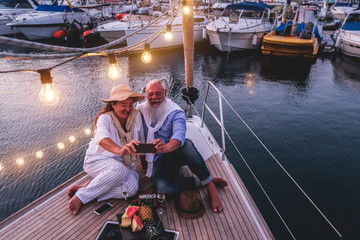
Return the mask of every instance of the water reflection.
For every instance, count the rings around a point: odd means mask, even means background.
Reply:
[[[336,78],[335,76],[334,80],[335,84],[336,84],[349,91],[357,93],[360,93],[360,73],[359,68],[360,64],[360,60],[358,59],[342,55],[332,59],[332,62],[334,66]]]

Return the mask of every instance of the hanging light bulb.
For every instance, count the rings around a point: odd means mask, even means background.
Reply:
[[[86,128],[84,131],[84,132],[86,135],[90,135],[92,131],[91,130],[90,128]]]
[[[61,150],[64,149],[65,146],[64,143],[60,142],[57,144],[57,148]]]
[[[184,0],[182,3],[182,10],[183,14],[187,15],[190,14],[190,10],[191,12],[189,5],[187,5],[186,0]]]
[[[43,158],[44,154],[42,151],[37,151],[35,155],[36,155],[36,157],[40,159]]]
[[[39,98],[41,102],[45,105],[49,105],[50,106],[54,105],[58,103],[60,99],[60,96],[58,91],[54,86],[51,74],[50,69],[45,69],[37,71],[40,73],[41,79],[41,89],[39,93]]]
[[[144,51],[141,57],[142,61],[145,63],[150,63],[152,58],[151,59],[150,48],[150,44],[145,44],[144,49]]]
[[[74,143],[76,139],[75,136],[73,136],[73,135],[69,137],[69,142],[73,143],[73,141]]]
[[[166,31],[164,35],[165,40],[170,41],[172,40],[171,25],[167,25]]]
[[[109,59],[109,61],[110,67],[109,65],[108,75],[110,79],[115,80],[119,80],[122,74],[122,72],[118,65],[117,64],[116,56],[114,54],[110,54],[108,55]]]
[[[3,169],[3,165],[1,163],[0,165],[0,171],[4,170]]]
[[[23,157],[18,158],[16,160],[16,164],[20,166],[24,165],[25,161]]]

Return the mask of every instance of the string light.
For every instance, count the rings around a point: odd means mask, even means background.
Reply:
[[[37,151],[35,155],[36,157],[40,159],[43,158],[44,154],[43,151]]]
[[[0,171],[4,170],[3,169],[3,165],[1,163],[0,165]]]
[[[110,79],[115,80],[119,80],[122,74],[122,72],[117,63],[117,60],[115,55],[114,54],[110,54],[108,55],[109,59],[109,66],[108,75]]]
[[[84,132],[86,135],[90,135],[92,131],[91,130],[90,128],[86,128],[84,131]]]
[[[57,148],[61,150],[64,149],[65,146],[64,143],[60,142],[57,144]]]
[[[188,15],[190,14],[191,10],[189,6],[187,5],[186,0],[184,0],[182,3],[182,10],[183,14]]]
[[[22,157],[16,159],[16,164],[20,166],[21,166],[25,164],[25,159]]]
[[[58,103],[60,99],[60,96],[58,91],[54,86],[51,74],[50,69],[44,69],[37,71],[40,73],[41,79],[41,89],[39,93],[39,98],[42,103],[46,105],[50,106],[54,105]]]
[[[71,135],[73,136],[71,136],[68,138],[69,142],[73,143],[73,141],[74,143],[76,139],[75,136]]]
[[[144,49],[144,51],[141,57],[142,61],[145,63],[150,63],[152,58],[151,59],[150,48],[150,44],[145,44]]]
[[[164,35],[165,40],[170,41],[172,40],[171,25],[167,25],[167,27],[166,31]]]

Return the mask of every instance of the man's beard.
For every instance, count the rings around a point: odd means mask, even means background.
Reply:
[[[148,105],[148,109],[151,122],[152,127],[153,126],[156,125],[157,122],[162,118],[165,113],[166,109],[164,105],[165,105],[165,98],[164,101],[161,102],[159,106],[152,106],[149,102]]]

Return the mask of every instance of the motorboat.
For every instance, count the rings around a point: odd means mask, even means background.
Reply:
[[[343,54],[354,57],[360,58],[360,8],[358,8],[358,10],[353,11],[348,14],[345,19],[337,35],[335,47],[337,47]]]
[[[143,27],[150,23],[150,21],[135,20],[137,21],[119,21],[106,23],[101,25],[97,27],[95,31],[100,33],[100,36],[109,42],[114,41],[126,35],[130,35],[136,31],[141,27]],[[162,34],[154,40],[151,44],[151,49],[162,49],[178,47],[183,45],[182,26],[182,16],[177,16],[172,20],[171,26],[172,40],[170,41],[165,40]],[[165,26],[169,19],[166,17],[158,22],[131,36],[126,39],[127,46],[131,46],[135,45],[151,36],[162,28],[164,27],[164,31],[165,33],[166,28]],[[194,14],[194,42],[200,42],[204,40],[203,35],[203,29],[209,22],[205,15],[200,15]]]
[[[227,5],[221,16],[206,26],[206,30],[210,40],[210,44],[213,45],[221,51],[247,50],[252,49],[259,49],[264,35],[271,31],[273,23],[270,12],[270,8],[267,4],[252,2],[242,2],[235,4]]]
[[[264,37],[262,49],[262,54],[267,55],[271,55],[293,57],[302,57],[312,59],[316,57],[319,47],[321,29],[318,28],[317,12],[321,9],[310,3],[302,3],[299,7],[295,20],[282,24]]]
[[[340,21],[344,20],[344,19],[348,13],[354,10],[354,8],[352,2],[336,2],[335,4],[331,6],[330,11],[331,15],[333,19],[339,19]]]
[[[38,7],[39,3],[35,0],[0,0],[0,35],[10,35],[14,34],[21,33],[18,29],[13,29],[9,26],[5,24],[12,22],[10,21],[12,21],[19,15],[32,11]]]
[[[12,22],[7,24],[9,26],[14,27],[21,31],[28,39],[32,40],[47,39],[52,38],[54,33],[59,30],[65,29],[67,25],[72,23],[75,21],[83,25],[88,24],[91,20],[90,14],[78,8],[72,7],[65,5],[39,5],[36,10],[28,13],[23,14],[15,18]]]

